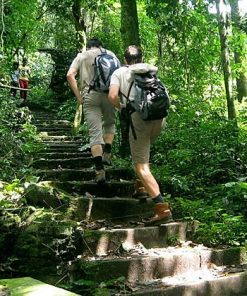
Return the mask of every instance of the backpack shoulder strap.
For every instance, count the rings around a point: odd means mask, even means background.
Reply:
[[[129,102],[130,102],[129,98],[131,89],[134,83],[134,80],[133,80],[130,85],[127,96],[125,95],[121,92],[119,93],[124,96],[127,100],[126,110],[129,117],[129,122],[133,136],[136,141],[137,138],[135,130],[132,119],[131,114],[134,113],[134,109],[130,106]]]
[[[98,57],[103,53],[106,53],[106,49],[99,47],[100,51],[100,53],[96,55],[94,59],[94,63],[92,65],[93,67],[97,67],[97,62],[96,62]],[[86,93],[90,93],[90,91],[95,87],[93,86],[95,81],[97,77],[97,73],[95,72],[94,71],[94,76],[89,86],[88,92]]]
[[[128,91],[127,96],[121,92],[119,93],[122,95],[127,99],[128,102],[129,100],[130,92],[132,87],[134,83],[134,80],[133,80],[130,85]]]
[[[99,47],[101,48],[99,48],[101,53],[99,54],[101,54],[105,53],[106,55],[107,51],[105,48]]]

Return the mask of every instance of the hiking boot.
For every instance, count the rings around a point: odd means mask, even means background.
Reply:
[[[95,182],[98,184],[102,184],[105,183],[106,179],[105,177],[105,173],[104,169],[100,169],[102,170],[95,170],[95,176],[96,174],[95,178]]]
[[[153,226],[162,224],[166,223],[171,222],[173,221],[172,214],[168,203],[158,203],[156,204],[155,205],[154,212],[154,216],[148,219],[149,220],[145,222],[145,226]]]
[[[106,165],[111,166],[112,165],[111,154],[111,153],[104,152],[102,158],[102,163]]]
[[[138,179],[136,179],[134,186],[135,190],[132,196],[132,198],[141,199],[145,199],[149,197],[149,196],[146,190],[143,185],[142,181]]]

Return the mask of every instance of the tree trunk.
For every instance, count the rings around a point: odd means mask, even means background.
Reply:
[[[234,55],[235,63],[239,65],[240,68],[239,75],[236,80],[238,97],[239,102],[241,102],[243,98],[243,97],[247,97],[247,78],[242,67],[242,65],[244,57],[242,53],[242,48],[240,48],[239,52],[237,49],[234,51]],[[241,28],[240,21],[240,16],[239,11],[238,0],[230,0],[231,10],[231,15],[234,26],[235,24],[236,29],[241,31],[240,26]],[[241,45],[245,47],[245,44]]]
[[[75,26],[77,37],[77,49],[79,50],[85,47],[86,41],[86,27],[84,19],[85,18],[81,5],[81,1],[79,0],[73,0],[72,9],[72,11],[74,19]]]
[[[59,101],[65,101],[67,98],[69,89],[67,83],[66,74],[73,59],[76,54],[75,52],[65,52],[58,49],[52,49],[40,48],[39,50],[40,52],[44,52],[51,55],[51,59],[54,61],[53,70],[51,77],[51,81],[49,87],[53,92],[54,94],[54,98],[58,100]]]
[[[221,57],[223,69],[225,89],[226,93],[227,104],[228,114],[228,119],[232,120],[236,119],[236,114],[233,96],[232,93],[232,81],[230,64],[230,60],[228,43],[228,39],[230,28],[230,19],[229,14],[226,9],[221,8],[226,6],[226,0],[216,0],[218,23],[219,32],[221,45]]]
[[[122,39],[124,51],[128,45],[140,45],[139,28],[137,10],[136,0],[120,0],[121,4],[121,30],[120,28]]]
[[[136,45],[140,46],[139,28],[137,10],[136,0],[120,0],[121,4],[121,30],[120,28],[121,33],[123,46],[124,51],[129,45]],[[121,156],[125,156],[129,155],[129,147],[128,134],[129,128],[128,124],[129,124],[123,116],[119,116],[121,133],[120,152]]]

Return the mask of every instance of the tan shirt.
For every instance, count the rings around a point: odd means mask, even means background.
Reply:
[[[76,69],[76,70],[79,75],[79,89],[85,94],[88,90],[90,83],[94,77],[94,69],[93,65],[94,63],[95,57],[101,53],[100,49],[98,48],[92,48],[88,50],[80,53],[78,53],[77,57],[74,59],[70,67]],[[108,50],[106,50],[108,54],[112,55],[112,56],[116,57],[114,53]]]

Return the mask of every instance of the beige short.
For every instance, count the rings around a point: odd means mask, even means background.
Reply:
[[[165,119],[148,121],[143,121],[140,116],[137,112],[132,114],[132,120],[137,139],[135,140],[133,136],[131,128],[130,127],[129,134],[129,138],[132,160],[134,164],[141,163],[141,164],[145,163],[149,163],[150,153],[150,147],[152,143],[160,134],[166,123]]]
[[[115,134],[115,117],[116,111],[109,101],[106,93],[102,93],[91,90],[89,94],[87,92],[84,96],[83,108],[85,120],[87,124],[89,131],[90,145],[91,147],[95,145],[104,144],[103,136],[106,134]]]

